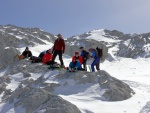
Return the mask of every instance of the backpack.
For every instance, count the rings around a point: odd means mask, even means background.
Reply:
[[[90,57],[90,56],[89,52],[85,51],[84,52],[86,60],[87,59],[91,58]]]
[[[18,59],[20,60],[25,58],[24,57],[23,55],[18,55]]]
[[[101,58],[103,56],[103,52],[102,49],[101,49],[97,47],[96,49],[97,51],[98,56]]]

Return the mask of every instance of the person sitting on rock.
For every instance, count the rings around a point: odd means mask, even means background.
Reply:
[[[32,52],[28,49],[30,48],[26,47],[22,54],[23,55],[23,59],[24,58],[32,57]]]
[[[75,71],[73,70],[82,70],[82,66],[81,65],[83,62],[82,57],[80,56],[78,51],[76,51],[74,56],[72,58],[72,62],[70,62],[69,67],[70,72],[71,70]]]

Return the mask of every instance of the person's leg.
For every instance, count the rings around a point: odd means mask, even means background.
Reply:
[[[97,58],[96,69],[99,70],[100,70],[99,65],[100,67],[100,58]]]
[[[51,61],[53,60],[46,62],[47,65],[51,65],[55,63]]]
[[[76,62],[76,65],[77,69],[81,70],[82,68],[80,62]]]
[[[70,61],[69,68],[75,68],[75,66],[73,62],[71,62]]]
[[[94,61],[91,65],[92,72],[94,72],[95,71],[94,66]]]
[[[58,53],[57,49],[56,51],[55,49],[52,60],[52,65],[53,65],[56,57]]]
[[[59,53],[59,59],[62,66],[64,65],[62,57],[62,51],[59,51],[58,55]]]
[[[86,67],[86,61],[88,60],[84,60],[83,65],[84,69],[87,70]]]
[[[92,72],[95,72],[94,65],[96,65],[97,61],[98,63],[99,58],[96,58],[91,65]]]

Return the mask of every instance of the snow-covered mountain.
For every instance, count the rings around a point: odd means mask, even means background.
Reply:
[[[150,64],[149,51],[149,41],[150,33],[144,34],[124,34],[121,32],[115,30],[111,31],[106,29],[89,31],[89,32],[66,39],[66,51],[63,55],[65,66],[68,66],[71,60],[71,55],[81,46],[85,47],[86,50],[91,47],[95,48],[96,46],[103,48],[106,54],[108,50],[108,57],[105,61],[100,63],[101,70],[94,73],[90,72],[80,72],[70,73],[65,70],[51,70],[47,69],[48,66],[41,63],[31,63],[29,59],[18,60],[16,56],[20,54],[28,45],[34,56],[38,56],[41,51],[51,48],[56,37],[52,34],[44,32],[38,28],[23,28],[11,25],[4,26],[0,26],[0,63],[0,113],[149,113],[150,111],[149,107],[150,99],[149,93],[150,91],[150,73],[149,68]],[[55,61],[59,62],[58,57]]]
[[[67,38],[67,43],[68,43],[73,46],[78,46],[76,47],[82,46],[86,48],[84,49],[87,49],[91,47],[101,47],[103,43],[105,45],[109,48],[109,52],[111,55],[113,55],[122,57],[131,58],[146,58],[150,57],[150,33],[136,34],[125,34],[116,30],[112,30],[112,31],[104,29],[100,29],[102,30],[96,30],[90,31],[80,35],[74,36],[68,39]],[[113,56],[109,56],[110,59],[110,57],[112,58]],[[111,54],[110,52],[114,52]]]
[[[45,32],[44,31],[39,29],[40,28],[25,28],[19,27],[12,25],[8,25],[4,26],[0,26],[0,44],[5,47],[9,47],[12,46],[16,48],[20,48],[26,46],[34,46],[40,44],[46,44],[48,42],[53,42],[55,40],[55,36],[49,33]]]

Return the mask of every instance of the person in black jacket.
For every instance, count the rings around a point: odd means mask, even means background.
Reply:
[[[26,47],[27,48],[23,51],[22,55],[24,56],[24,58],[32,57],[32,52],[30,51],[28,47]]]
[[[84,47],[80,47],[79,50],[80,48],[81,53],[80,57],[81,55],[83,62],[83,69],[86,70],[87,70],[86,67],[86,63],[89,56],[89,54],[85,49],[84,51]]]

